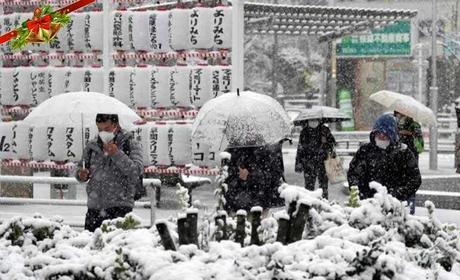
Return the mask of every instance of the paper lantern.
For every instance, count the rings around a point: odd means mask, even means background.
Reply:
[[[171,153],[172,157],[171,161],[173,165],[184,165],[192,163],[191,156],[191,124],[176,124],[171,126],[173,129],[171,148]]]
[[[155,126],[158,137],[157,146],[156,144],[157,150],[157,166],[168,166],[172,164],[171,160],[172,156],[172,147],[171,149],[172,141],[173,129],[170,125],[164,124],[156,124]],[[150,153],[153,154],[152,147],[150,147]],[[154,138],[155,132],[150,132],[154,134],[152,136]],[[149,156],[152,157],[152,155]]]
[[[74,28],[74,24],[73,17],[71,17],[71,19],[67,25],[65,27],[61,28],[60,32],[58,32],[58,34],[61,32],[66,32],[67,34],[66,39],[66,43],[68,48],[64,51],[73,51],[75,48],[75,41],[79,40],[83,37],[77,38],[73,35],[75,34]]]
[[[85,47],[87,51],[92,51],[96,50],[103,51],[103,44],[104,40],[101,37],[103,33],[103,12],[88,12],[85,16]]]
[[[208,160],[209,145],[208,145],[204,143],[200,143],[199,141],[193,140],[191,146],[191,154],[192,152],[191,159],[193,164],[197,166],[207,166],[208,164]]]
[[[86,50],[85,37],[85,19],[86,13],[73,13],[71,17],[72,17],[72,21],[71,34],[68,35],[72,38],[73,38],[73,46],[72,51],[82,52]],[[102,38],[102,34],[101,32],[101,36]]]
[[[156,26],[150,26],[150,12],[144,11],[140,11],[142,12],[137,12],[133,13],[132,18],[132,29],[133,29],[132,33],[133,37],[132,42],[135,50],[150,51],[150,38],[146,32],[146,27],[150,28],[149,29],[149,33],[156,30]],[[156,36],[156,31],[155,33]]]
[[[84,143],[83,148],[86,147],[89,141],[94,139],[96,138],[98,134],[98,130],[95,124],[94,125],[84,124]]]
[[[84,91],[97,92],[102,93],[104,89],[103,90],[104,82],[103,84],[104,76],[103,69],[100,67],[93,67],[89,68],[85,68],[84,80],[83,89]]]
[[[189,36],[190,48],[199,49],[209,49],[213,47],[214,40],[213,35],[213,8],[194,8],[190,11],[189,26]]]
[[[191,48],[191,44],[189,39],[190,37],[189,31],[190,33],[190,16],[191,10],[187,9],[172,9],[170,16],[170,45],[172,49],[177,50],[187,50]]]
[[[14,72],[12,81],[13,85],[13,95],[14,105],[32,105],[32,100],[30,91],[31,79],[31,67],[17,67]]]
[[[30,92],[33,106],[37,106],[49,98],[50,98],[48,87],[48,83],[49,67],[33,67],[31,69],[30,78],[31,82],[30,87]]]
[[[0,159],[11,159],[15,158],[15,154],[13,150],[12,143],[13,145],[13,130],[14,122],[3,122],[1,123],[0,124]]]
[[[67,52],[70,50],[69,46],[68,31],[68,27],[63,27],[57,34],[54,39],[49,42],[49,46],[51,51],[54,51]]]
[[[49,68],[48,77],[48,85],[49,95],[52,97],[66,92],[67,87],[69,78],[71,75],[71,69],[68,67],[51,67]]]
[[[150,19],[149,29],[150,47],[153,52],[166,52],[171,51],[170,42],[170,11],[154,11],[150,13],[149,21]]]
[[[146,108],[151,106],[150,95],[150,85],[151,67],[135,67],[134,86],[134,100],[135,108]]]
[[[18,122],[14,122],[13,129],[13,137],[12,146],[15,159],[21,159],[21,160],[25,159],[27,160],[32,158],[31,149],[31,128],[29,125],[25,124],[21,121],[16,121]]]
[[[84,83],[85,73],[87,69],[88,68],[78,67],[73,67],[70,72],[71,74],[67,76],[68,80],[66,91],[67,92],[85,91],[85,87]]]
[[[215,7],[213,15],[213,26],[212,30],[213,34],[214,48],[221,49],[230,49],[232,46],[232,7]]]
[[[31,141],[31,145],[32,159],[38,161],[43,161],[48,159],[48,149],[47,132],[47,128],[46,126],[38,127],[35,126],[31,128],[31,134],[32,136]]]
[[[221,66],[220,70],[221,74],[220,77],[220,81],[219,90],[220,94],[222,94],[230,92],[232,87],[232,71],[231,66]]]
[[[131,13],[126,11],[117,11],[112,13],[112,24],[113,28],[112,37],[112,46],[114,50],[130,50],[131,44],[129,38],[129,18],[131,15]]]
[[[157,108],[163,108],[172,107],[173,103],[171,102],[170,93],[170,70],[173,68],[167,67],[163,67],[153,67],[151,72],[150,83],[150,98],[152,107]]]
[[[148,143],[149,131],[152,126],[152,125],[147,124],[144,124],[140,125],[136,125],[132,131],[133,135],[133,138],[140,143],[142,151],[144,165],[154,165],[156,164],[151,164],[149,160],[149,147]]]
[[[15,15],[13,14],[9,14],[11,15],[3,15],[3,24],[2,33],[6,33],[11,31],[16,28],[17,25],[15,23]],[[0,44],[2,52],[7,53],[11,53],[12,51],[11,47],[11,43]]]
[[[65,159],[65,132],[66,128],[64,127],[56,127],[51,126],[47,127],[47,134],[48,156],[49,159],[55,161],[64,161]]]
[[[15,68],[11,68],[7,67],[9,68],[1,68],[1,83],[0,87],[1,91],[1,97],[0,95],[2,105],[14,105],[15,101],[13,97],[13,75],[15,72]]]
[[[190,88],[190,99],[192,104],[196,108],[200,108],[207,101],[211,98],[212,88],[212,68],[208,66],[195,66],[191,67]]]
[[[64,155],[63,160],[74,162],[82,160],[82,156],[83,146],[82,141],[84,141],[84,135],[82,135],[82,131],[81,127],[64,127],[64,143],[62,149],[64,149]]]
[[[189,108],[191,107],[190,92],[190,74],[191,68],[188,66],[179,66],[171,68],[170,75],[170,86],[169,84],[170,92],[170,97],[172,105],[180,107]]]
[[[133,67],[118,67],[111,70],[109,74],[109,95],[119,100],[128,106],[134,109],[134,80],[135,72]]]

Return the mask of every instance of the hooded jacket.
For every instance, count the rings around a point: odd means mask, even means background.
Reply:
[[[116,133],[114,140],[118,147],[118,151],[114,154],[110,156],[104,154],[102,141],[99,137],[89,142],[85,148],[83,154],[83,159],[86,164],[86,168],[90,170],[89,180],[86,187],[87,195],[87,205],[89,209],[105,209],[115,207],[134,207],[134,201],[135,187],[143,170],[143,158],[140,144],[134,140],[131,134],[123,130]],[[126,149],[122,149],[129,144],[129,155],[125,154]],[[82,162],[80,162],[76,174],[82,167]]]
[[[406,145],[400,143],[397,131],[397,125],[394,116],[390,114],[384,114],[377,119],[370,135],[370,143],[365,144],[360,147],[350,163],[348,173],[348,178],[349,186],[358,186],[361,199],[371,198],[375,194],[375,190],[369,188],[369,183],[375,181],[385,186],[390,194],[400,200],[406,200],[411,196],[415,194],[421,184],[421,177],[418,165],[412,152],[408,149]],[[390,138],[390,144],[385,150],[376,146],[374,138],[377,132],[385,133]]]

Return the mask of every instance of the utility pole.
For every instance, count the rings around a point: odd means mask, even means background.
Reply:
[[[430,89],[430,106],[435,116],[437,116],[438,102],[437,72],[437,36],[437,0],[433,0],[432,3],[433,7],[432,8],[432,57],[431,55],[432,63],[432,81]],[[430,141],[429,168],[432,170],[437,170],[438,163],[437,159],[438,137],[437,123],[435,123],[430,125],[430,135],[429,139]]]
[[[273,40],[272,59],[272,85],[271,83],[272,89],[272,97],[276,99],[277,99],[277,72],[278,49],[279,47],[278,35],[276,32],[273,34],[274,42]],[[274,4],[278,4],[278,0],[274,0]]]

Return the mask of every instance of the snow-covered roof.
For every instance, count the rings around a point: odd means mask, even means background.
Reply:
[[[319,36],[320,40],[324,40],[336,38],[355,32],[383,26],[399,20],[409,20],[417,15],[417,11],[413,10],[405,10],[383,9],[361,8],[337,7],[302,5],[288,5],[253,3],[245,3],[244,8],[244,13],[246,25],[245,30],[246,33],[267,34],[301,35],[299,34],[308,35]]]
[[[244,3],[245,33],[250,34],[275,34],[292,35],[303,35],[318,36],[320,41],[338,38],[356,32],[361,32],[373,28],[383,27],[384,25],[391,24],[399,20],[409,20],[417,15],[417,10],[387,9],[327,6],[273,4],[250,2]],[[141,10],[170,9],[176,7],[177,2],[165,2],[167,3],[145,5],[140,7],[132,8],[129,10]],[[181,4],[187,4],[194,3],[194,1],[185,1]]]

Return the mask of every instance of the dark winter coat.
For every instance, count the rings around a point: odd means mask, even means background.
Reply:
[[[378,118],[370,135],[370,143],[365,144],[360,147],[350,163],[348,173],[348,180],[349,186],[358,186],[361,199],[371,198],[375,194],[375,190],[369,188],[369,183],[375,181],[388,188],[388,193],[400,200],[406,200],[411,196],[415,194],[421,184],[421,175],[413,153],[408,149],[406,145],[400,143],[396,130],[396,121],[393,116],[386,114]],[[375,145],[374,137],[376,132],[382,132],[389,136],[390,140],[390,144],[386,149],[382,149]]]
[[[134,204],[135,187],[143,170],[143,159],[141,147],[137,141],[133,139],[132,134],[122,130],[115,135],[115,142],[118,147],[118,151],[113,155],[109,156],[104,154],[102,141],[98,137],[87,144],[83,153],[83,159],[86,164],[86,168],[90,170],[90,176],[86,187],[87,195],[87,204],[89,209],[106,209],[114,207],[128,207],[132,208]],[[129,156],[123,152],[124,145],[129,145]],[[83,166],[80,161],[78,170]]]
[[[231,154],[231,158],[228,164],[228,175],[226,182],[228,186],[228,190],[225,194],[226,203],[225,207],[227,211],[234,212],[240,209],[249,210],[254,206],[260,206],[264,208],[268,208],[282,203],[277,189],[280,185],[280,180],[283,176],[283,172],[280,168],[279,157],[273,156],[272,151],[268,146],[262,147],[250,147],[228,148],[227,151]],[[239,179],[239,167],[248,170],[249,174],[246,181]]]
[[[321,124],[315,128],[305,127],[300,133],[296,157],[295,170],[299,172],[311,173],[319,167],[324,167],[324,162],[327,158],[328,154],[332,153],[336,142],[330,130],[327,126]]]
[[[418,162],[418,154],[424,151],[424,142],[423,135],[420,124],[416,122],[410,117],[406,117],[398,123],[398,131],[408,131],[411,133],[410,135],[400,134],[399,133],[400,141],[408,146],[408,147],[413,153]]]

